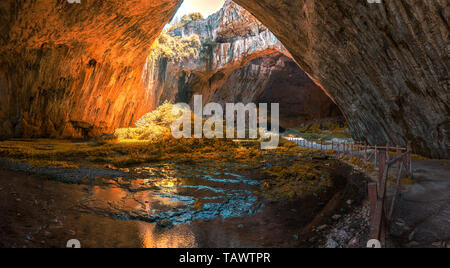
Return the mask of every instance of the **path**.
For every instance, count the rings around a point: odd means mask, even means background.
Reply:
[[[395,215],[395,220],[391,227],[391,237],[395,246],[400,247],[450,247],[450,160],[424,160],[412,158],[413,176],[412,181],[408,184],[403,186],[401,197],[396,204]],[[296,142],[299,146],[314,149],[318,149],[327,150],[331,149],[331,145],[324,145],[299,138],[286,138],[289,140]],[[393,194],[393,185],[388,185],[388,205]],[[334,150],[338,150],[335,144]]]
[[[391,234],[401,246],[412,247],[450,247],[450,160],[425,160],[413,159],[413,177],[412,184],[406,186],[398,203],[396,211],[397,219],[392,228]]]

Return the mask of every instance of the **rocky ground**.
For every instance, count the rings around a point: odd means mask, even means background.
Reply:
[[[6,237],[3,247],[59,247],[62,240],[73,233],[87,241],[88,246],[121,246],[142,247],[142,239],[129,233],[119,238],[113,235],[118,227],[127,228],[133,234],[143,223],[146,235],[152,234],[154,241],[146,246],[162,245],[161,238],[185,237],[186,232],[200,239],[200,244],[182,243],[170,246],[206,247],[213,246],[234,247],[241,246],[294,247],[314,247],[337,248],[366,247],[369,231],[369,211],[366,192],[368,180],[364,174],[365,170],[347,163],[333,166],[329,175],[333,178],[335,188],[325,192],[320,191],[308,198],[292,202],[263,197],[258,185],[263,174],[257,175],[253,172],[271,166],[264,157],[260,162],[253,162],[254,170],[245,161],[232,164],[229,171],[217,169],[217,165],[203,164],[198,161],[179,161],[144,164],[143,168],[119,168],[97,165],[89,167],[81,165],[76,168],[63,168],[39,166],[33,167],[26,163],[7,160],[0,160],[0,166],[8,170],[1,171],[0,195],[3,218],[1,228],[2,237]],[[450,239],[449,211],[450,187],[448,180],[449,160],[413,159],[413,178],[403,186],[392,226],[389,247],[447,247]],[[198,217],[194,225],[184,224],[177,226],[169,214],[160,218],[150,217],[133,207],[147,206],[151,200],[156,209],[164,209],[167,204],[174,208],[173,200],[182,203],[188,201],[188,208],[203,211],[192,213]],[[280,171],[271,168],[275,175],[271,180],[275,182],[294,172],[306,177],[311,173],[306,171],[322,162],[324,167],[334,162],[316,155],[309,160],[313,165],[295,167],[284,160],[276,165],[289,165]],[[203,216],[230,212],[240,207],[258,207],[264,203],[266,213],[234,218],[224,221]],[[98,230],[92,226],[93,222],[108,226],[111,238],[98,243]],[[216,232],[199,231],[209,229],[210,224],[225,235],[233,237],[232,244],[222,240],[212,243],[211,236],[221,236]],[[221,200],[224,195],[228,201],[216,209],[210,206],[211,200]],[[266,234],[256,238],[252,233]],[[388,187],[388,196],[392,195],[392,189]],[[299,163],[307,159],[297,159],[295,163]],[[281,192],[269,189],[272,194]],[[374,174],[366,174],[373,179]],[[44,148],[41,141],[39,148]],[[157,225],[159,231],[153,230]],[[203,169],[204,173],[196,174]],[[127,242],[130,237],[133,243]]]
[[[368,242],[370,229],[369,225],[370,221],[370,210],[367,200],[361,206],[355,207],[353,211],[350,214],[344,215],[337,214],[332,217],[330,221],[330,225],[324,225],[317,228],[318,232],[322,233],[325,239],[320,242],[322,242],[321,247],[328,248],[362,248],[366,247]],[[351,203],[350,199],[347,203]]]

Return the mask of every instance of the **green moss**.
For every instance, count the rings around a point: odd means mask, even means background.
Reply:
[[[306,123],[301,126],[297,128],[293,128],[289,129],[285,132],[285,135],[290,136],[300,137],[309,140],[316,141],[320,141],[329,140],[333,138],[351,138],[347,123],[343,122],[338,119],[334,120],[319,120]]]
[[[374,170],[374,169],[371,163],[366,163],[362,160],[355,156],[347,160],[354,165],[363,169],[367,171],[368,172],[373,172]]]
[[[323,191],[333,186],[331,175],[332,165],[333,161],[329,159],[322,153],[316,150],[301,149],[303,150],[297,152],[297,157],[285,158],[283,162],[279,162],[274,166],[266,168],[264,171],[269,177],[262,186],[263,191],[267,194],[265,195],[273,200],[286,200],[303,197]]]

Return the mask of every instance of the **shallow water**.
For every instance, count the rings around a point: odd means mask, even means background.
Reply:
[[[308,223],[332,195],[332,191],[323,195],[295,201],[275,202],[266,199],[259,188],[264,179],[260,163],[232,163],[200,162],[194,164],[173,163],[151,164],[122,170],[126,176],[88,179],[79,184],[69,184],[57,181],[34,177],[21,173],[0,170],[0,182],[8,188],[0,192],[0,197],[7,201],[2,212],[11,224],[6,226],[7,234],[4,241],[6,246],[47,247],[63,247],[69,239],[79,239],[83,247],[298,247],[301,242],[297,233]],[[15,199],[20,196],[22,206],[16,207]],[[1,196],[9,192],[15,192],[18,196]],[[270,166],[269,162],[262,165]]]
[[[174,164],[163,164],[130,168],[125,171],[136,175],[131,178],[97,179],[94,186],[88,188],[81,203],[84,210],[99,214],[107,214],[121,220],[138,220],[170,226],[174,224],[187,223],[200,219],[209,220],[218,217],[225,219],[232,217],[241,217],[255,214],[260,212],[264,206],[259,195],[259,187],[262,181],[234,173],[238,165],[229,163],[219,167],[212,165],[215,163],[204,163],[196,165]]]

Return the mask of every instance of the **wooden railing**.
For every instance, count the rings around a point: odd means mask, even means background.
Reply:
[[[380,241],[382,247],[386,247],[386,236],[388,235],[390,226],[393,220],[395,204],[399,196],[402,185],[402,179],[406,177],[413,178],[411,159],[412,151],[409,143],[406,149],[395,147],[395,153],[393,157],[391,157],[391,148],[388,143],[380,152],[375,153],[378,157],[378,181],[369,184],[368,187],[370,206],[371,216],[371,223],[370,238]],[[386,191],[389,174],[390,169],[396,165],[397,169],[397,175],[394,182],[394,187],[395,191],[390,204],[387,203],[386,196]],[[401,150],[407,150],[402,154]]]
[[[364,143],[356,142],[357,143],[333,142],[313,142],[298,138],[287,138],[295,142],[300,146],[314,149],[329,150],[338,158],[343,159],[349,156],[352,158],[356,157],[365,164],[374,164],[378,171],[377,180],[368,184],[368,191],[370,206],[370,240],[379,241],[382,247],[386,247],[386,238],[389,233],[390,226],[393,220],[395,205],[399,197],[403,179],[407,177],[413,178],[411,161],[412,151],[410,143],[404,148],[387,144],[384,146],[370,146]],[[386,194],[388,180],[390,171],[395,168],[397,173],[394,182],[394,194],[391,201],[388,205]]]

